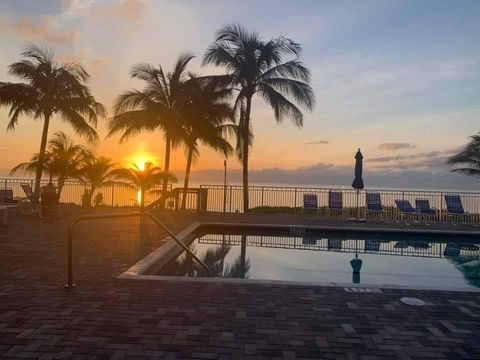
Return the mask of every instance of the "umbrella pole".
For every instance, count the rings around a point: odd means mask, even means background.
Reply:
[[[357,209],[356,216],[356,220],[359,220],[359,189],[357,189],[356,194],[356,205]]]

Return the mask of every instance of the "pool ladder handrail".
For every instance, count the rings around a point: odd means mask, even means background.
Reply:
[[[90,220],[107,219],[115,218],[138,217],[145,216],[149,218],[157,225],[161,228],[184,250],[189,254],[205,269],[208,276],[210,276],[210,268],[199,258],[181,241],[177,238],[173,232],[156,217],[148,211],[143,210],[139,212],[127,212],[119,214],[117,213],[110,213],[94,215],[82,215],[73,220],[70,224],[67,231],[68,243],[67,255],[68,259],[67,273],[67,283],[65,286],[66,289],[73,289],[76,285],[73,281],[73,231],[79,222]]]

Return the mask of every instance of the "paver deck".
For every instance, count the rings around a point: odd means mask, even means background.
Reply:
[[[116,276],[160,245],[164,235],[151,225],[139,240],[139,220],[111,220],[81,225],[75,237],[75,274],[78,285],[72,292],[62,288],[65,279],[66,227],[70,220],[85,210],[67,209],[60,220],[42,221],[29,216],[12,217],[8,227],[0,227],[0,355],[4,358],[124,358],[241,359],[266,358],[277,359],[326,358],[339,359],[480,358],[480,293],[472,293],[383,289],[381,293],[349,292],[342,288],[275,285],[227,284],[129,280],[119,280]],[[282,218],[184,214],[164,213],[160,217],[177,232],[195,219],[267,222],[286,221]],[[398,300],[403,296],[418,297],[428,303],[422,307],[407,306]],[[290,221],[299,223],[309,221],[298,218]]]

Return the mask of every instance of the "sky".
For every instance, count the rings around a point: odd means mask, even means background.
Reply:
[[[403,0],[353,1],[261,1],[207,0],[203,1],[121,0],[2,0],[0,4],[0,81],[16,81],[7,75],[7,66],[17,59],[27,41],[52,47],[60,61],[75,61],[83,63],[91,75],[89,84],[95,97],[110,109],[116,96],[123,91],[142,87],[142,82],[130,78],[129,73],[134,64],[145,62],[169,68],[180,53],[189,51],[195,54],[190,70],[204,74],[223,70],[200,67],[201,57],[214,39],[215,32],[226,24],[237,23],[257,32],[265,39],[283,35],[293,38],[304,46],[301,61],[310,69],[317,105],[313,112],[305,112],[305,122],[301,130],[287,120],[277,126],[272,111],[261,99],[254,99],[252,118],[255,136],[250,162],[253,182],[323,185],[348,185],[352,182],[355,151],[361,148],[365,158],[365,183],[372,186],[418,188],[478,189],[478,180],[450,173],[445,160],[468,142],[468,137],[479,131],[480,101],[480,1],[466,0],[460,2],[436,0],[412,1]],[[8,109],[0,108],[0,168],[3,173],[38,150],[42,123],[26,118],[22,118],[14,132],[7,132]],[[118,136],[106,138],[106,121],[101,121],[97,129],[102,141],[94,149],[124,165],[140,153],[147,154],[162,167],[164,144],[161,133],[141,134],[120,145]],[[202,147],[201,154],[192,174],[192,181],[217,183],[222,181],[223,157]],[[184,149],[178,149],[173,156],[173,170],[181,179],[185,163]],[[228,160],[231,182],[240,181],[240,163],[233,157]],[[62,130],[73,136],[73,131],[59,119],[53,119],[49,134]]]

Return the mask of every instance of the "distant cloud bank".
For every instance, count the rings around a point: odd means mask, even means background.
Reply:
[[[381,150],[391,151],[395,151],[403,149],[412,149],[416,147],[415,145],[409,143],[397,142],[393,142],[391,143],[383,143],[378,146],[378,149]]]
[[[479,180],[450,172],[444,161],[439,166],[430,168],[424,167],[399,168],[399,169],[371,167],[366,162],[364,172],[364,180],[367,188],[431,189],[444,190],[479,190]],[[304,186],[327,186],[350,187],[354,174],[354,167],[336,165],[320,163],[315,165],[293,169],[271,168],[251,170],[249,174],[251,184],[278,184]],[[208,169],[194,171],[191,178],[194,182],[218,184],[223,182],[223,169]],[[242,174],[240,169],[228,170],[228,183],[233,184],[241,184]],[[180,178],[184,172],[180,171],[176,173]]]
[[[315,145],[326,144],[330,144],[330,142],[326,140],[318,140],[316,141],[312,141],[304,142],[303,145]]]

